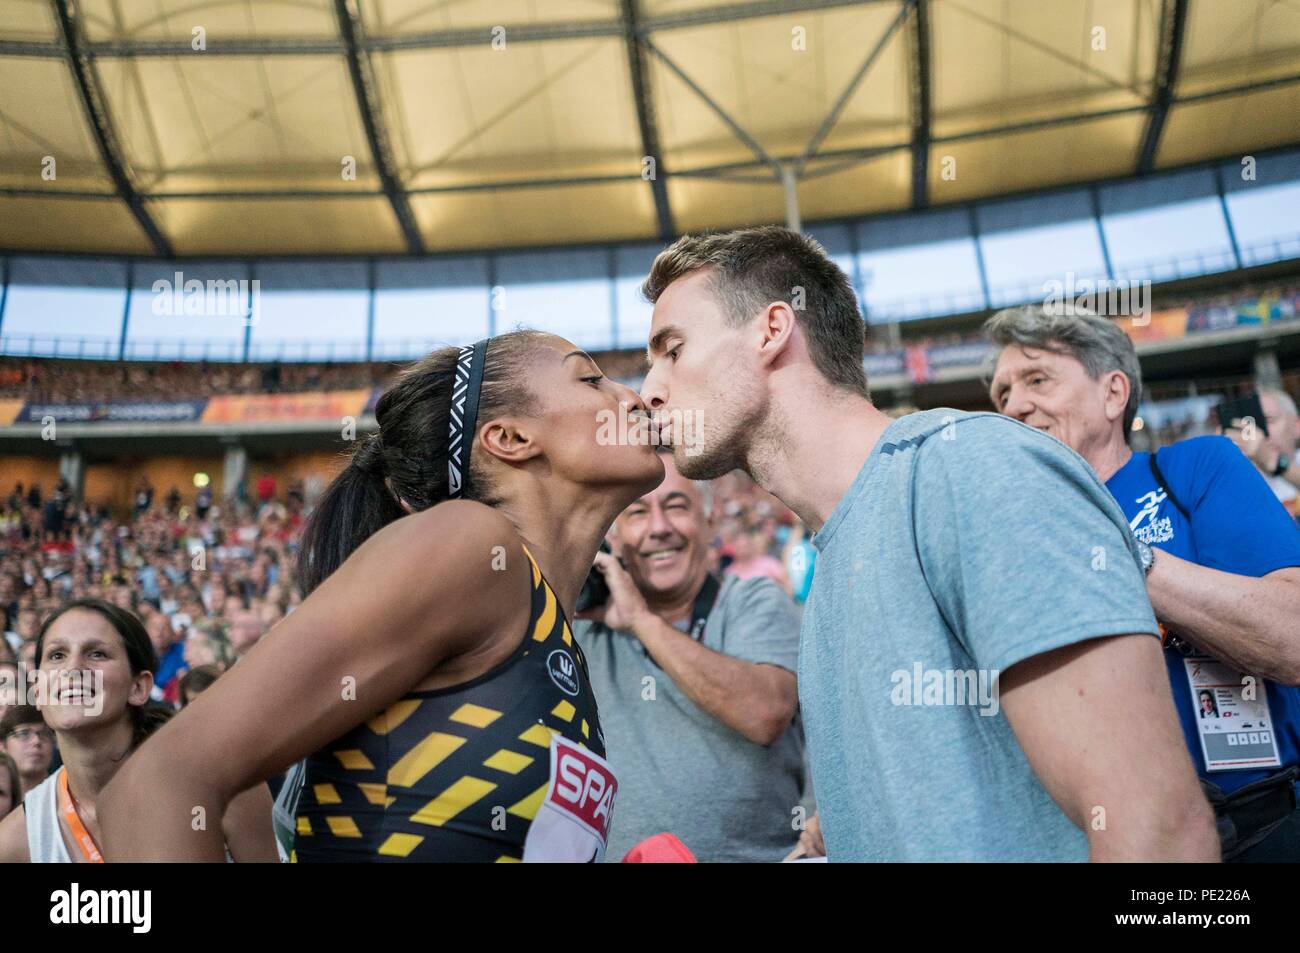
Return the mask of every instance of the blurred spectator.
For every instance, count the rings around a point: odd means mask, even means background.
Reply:
[[[1284,391],[1264,388],[1259,391],[1260,402],[1264,412],[1267,435],[1258,425],[1250,431],[1234,428],[1223,431],[1264,475],[1274,493],[1294,517],[1300,514],[1296,491],[1300,484],[1300,465],[1296,461],[1297,444],[1300,439],[1300,420],[1294,399]]]
[[[21,781],[16,767],[12,759],[0,752],[0,820],[4,819],[21,801],[22,795]]]
[[[765,531],[760,529],[747,529],[737,534],[734,545],[734,557],[726,569],[726,573],[743,580],[761,577],[770,579],[778,585],[788,594],[792,594],[792,587],[785,568],[781,561],[769,554],[771,539]]]
[[[792,594],[797,602],[801,605],[806,601],[811,588],[816,558],[816,549],[812,544],[802,522],[797,521],[791,529],[782,556],[782,561],[788,572]]]
[[[224,671],[235,661],[236,654],[226,634],[225,625],[206,620],[201,625],[191,629],[186,637],[184,644],[184,660],[187,668],[191,669],[203,666],[216,666]]]
[[[18,771],[23,794],[40,784],[48,775],[54,754],[54,736],[36,707],[24,704],[12,706],[0,721],[0,737],[3,741],[3,752],[12,760]]]
[[[137,514],[147,512],[151,507],[154,494],[154,490],[152,485],[147,478],[142,476],[138,482],[135,497],[135,506]]]
[[[258,613],[253,611],[241,611],[234,614],[231,620],[228,631],[228,640],[236,656],[243,656],[260,640],[265,631],[263,625],[262,619]]]
[[[24,690],[24,684],[16,657],[11,653],[0,652],[0,720],[4,717],[8,710],[21,700],[21,694]],[[3,752],[3,744],[0,744],[0,752]]]
[[[187,672],[180,682],[179,703],[181,708],[187,706],[194,698],[217,680],[221,673],[221,669],[214,665],[205,665],[194,668]]]
[[[20,650],[23,643],[35,640],[39,627],[39,617],[37,612],[31,608],[18,610],[14,615],[16,622],[13,630],[4,634],[11,649],[16,653]],[[12,578],[8,579],[12,587]]]
[[[259,478],[256,485],[256,490],[259,503],[264,506],[272,501],[275,495],[276,487],[276,482],[274,476],[268,472],[263,472]]]
[[[209,513],[213,503],[213,494],[210,484],[201,488],[196,496],[196,513],[199,520],[205,520]]]
[[[144,624],[154,650],[159,660],[159,667],[154,681],[153,700],[174,703],[177,697],[176,684],[178,674],[184,670],[184,643],[178,637],[167,615],[151,608],[143,617]]]

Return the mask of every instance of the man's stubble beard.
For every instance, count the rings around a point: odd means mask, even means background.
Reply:
[[[714,395],[712,407],[722,407],[722,411],[710,410],[703,421],[702,433],[696,435],[696,442],[681,441],[673,449],[674,463],[685,478],[696,480],[712,480],[738,469],[750,474],[750,448],[765,426],[769,417],[770,399],[755,381],[747,381],[742,385],[730,387],[723,393]]]

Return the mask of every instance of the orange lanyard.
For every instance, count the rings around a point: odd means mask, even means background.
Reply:
[[[103,863],[103,857],[78,814],[70,793],[67,769],[63,769],[58,784],[59,806],[67,825],[78,845],[85,860],[90,863]]]

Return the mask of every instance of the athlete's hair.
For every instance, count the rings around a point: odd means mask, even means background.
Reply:
[[[711,289],[728,314],[730,326],[737,327],[750,321],[770,303],[801,298],[803,306],[794,312],[806,336],[812,363],[832,385],[869,397],[864,364],[865,324],[850,280],[816,240],[779,226],[765,226],[723,232],[683,236],[658,254],[640,291],[653,304],[674,281],[704,269],[711,269]]]
[[[9,776],[11,802],[9,812],[23,803],[23,794],[20,776],[15,763],[7,754],[0,752],[0,773],[5,773]],[[0,813],[0,820],[7,816],[7,813]]]
[[[407,513],[402,504],[417,512],[448,499],[448,447],[452,394],[459,348],[449,347],[435,351],[407,368],[381,397],[375,410],[379,429],[355,450],[348,465],[331,483],[305,528],[297,576],[304,597],[313,591],[374,533]],[[538,331],[517,330],[491,338],[487,344],[477,420],[481,424],[502,413],[533,413],[534,397],[526,384],[529,351],[548,335]],[[499,503],[482,454],[469,454],[469,498],[494,506]],[[474,435],[466,434],[465,439],[471,447]]]
[[[94,612],[109,622],[123,642],[131,675],[135,677],[145,671],[157,675],[159,660],[146,629],[135,614],[101,599],[83,598],[69,603],[46,618],[36,638],[36,666],[42,664],[44,640],[51,626],[64,615],[75,610]],[[147,702],[143,706],[129,706],[133,729],[132,749],[136,748],[170,716],[171,712],[158,706],[151,706]]]

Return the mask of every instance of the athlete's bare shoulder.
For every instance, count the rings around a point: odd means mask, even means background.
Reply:
[[[493,566],[493,557],[503,551],[512,556],[521,552],[521,541],[517,530],[507,517],[495,508],[476,501],[456,500],[443,502],[400,521],[404,542],[409,543],[413,551],[433,555],[451,554],[469,561],[464,568],[500,576],[500,562]]]
[[[390,584],[408,600],[431,603],[442,615],[463,610],[474,628],[492,631],[518,613],[518,593],[525,589],[523,581],[528,571],[522,552],[522,542],[513,524],[500,511],[476,501],[447,501],[391,523],[364,543],[338,576],[355,582],[364,578],[367,585]],[[473,593],[473,606],[461,597]]]

